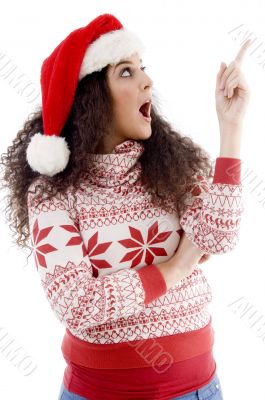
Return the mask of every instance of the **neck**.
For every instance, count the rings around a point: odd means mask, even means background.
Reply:
[[[120,138],[112,136],[107,136],[103,139],[105,140],[101,142],[100,143],[97,149],[97,153],[100,154],[112,154],[116,146],[117,146],[130,139],[128,138]]]

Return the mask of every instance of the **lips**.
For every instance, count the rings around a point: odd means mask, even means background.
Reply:
[[[152,117],[150,117],[151,111],[151,100],[148,100],[144,102],[139,109],[139,112],[145,117],[149,119]]]
[[[146,121],[144,122],[150,123],[152,119],[151,117],[146,117],[141,113],[139,112],[140,117],[144,120]]]

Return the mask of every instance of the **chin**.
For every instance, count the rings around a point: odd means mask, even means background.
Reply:
[[[141,135],[142,137],[141,136],[140,140],[144,140],[150,138],[151,134],[152,136],[152,130],[150,125],[149,129],[145,129],[147,130]]]
[[[127,131],[127,133],[128,134],[124,135],[125,140],[131,139],[136,140],[145,140],[151,137],[152,133],[151,123],[148,127],[148,123],[146,127],[144,127],[140,126],[139,130],[135,130],[132,132]]]
[[[146,124],[146,126],[145,127],[141,126],[139,130],[136,134],[136,138],[137,136],[140,140],[142,139],[146,139],[150,137],[152,133],[152,131],[151,124]]]

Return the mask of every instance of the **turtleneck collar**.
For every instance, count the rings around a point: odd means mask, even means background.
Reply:
[[[90,154],[94,165],[89,172],[90,180],[99,187],[110,187],[119,186],[124,184],[133,185],[141,175],[141,165],[138,161],[140,157],[143,153],[145,148],[142,142],[132,139],[128,139],[120,144],[116,145],[111,154]]]

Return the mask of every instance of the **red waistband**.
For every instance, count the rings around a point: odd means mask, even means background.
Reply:
[[[149,339],[130,341],[114,344],[93,344],[75,337],[67,328],[62,342],[61,349],[64,357],[67,362],[72,362],[84,367],[109,369],[113,368],[129,368],[150,367],[163,368],[164,365],[191,358],[211,350],[214,342],[214,331],[211,324],[212,317],[209,322],[204,328],[193,331]]]
[[[152,399],[169,400],[197,390],[208,384],[212,379],[216,370],[216,365],[212,351],[208,352],[184,361],[177,362],[167,366],[162,372],[151,367],[126,369],[97,369],[81,367],[70,362],[65,369],[63,383],[67,390],[84,398],[96,400],[148,400]]]

